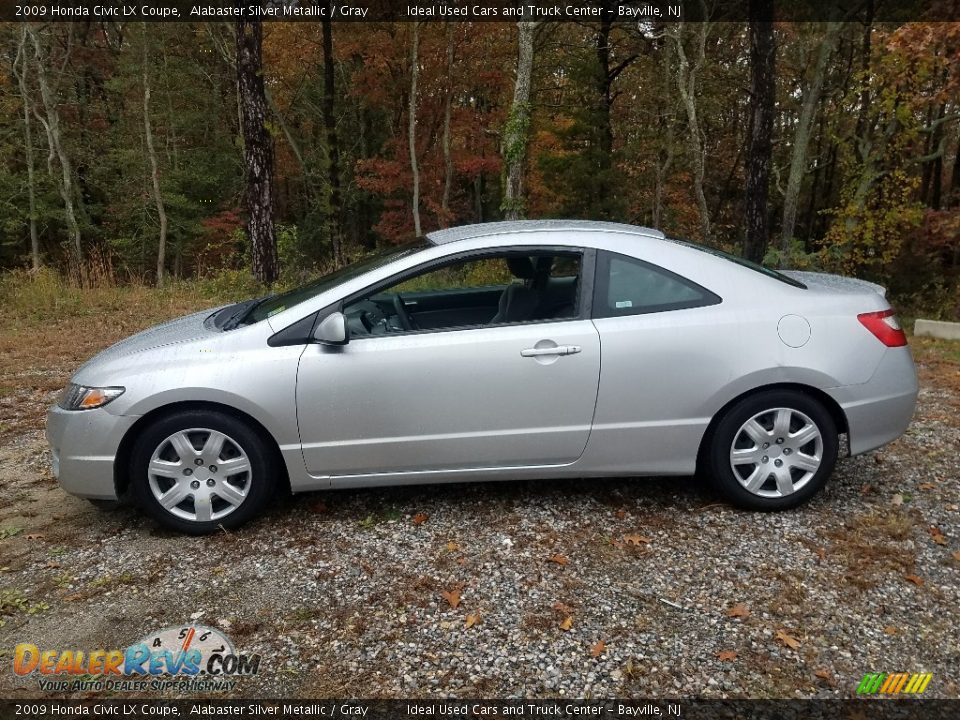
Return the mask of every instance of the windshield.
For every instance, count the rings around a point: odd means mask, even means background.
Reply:
[[[398,259],[417,252],[429,246],[428,242],[420,240],[414,242],[386,248],[292,290],[265,298],[253,306],[244,317],[240,324],[245,325],[255,323],[308,300],[336,286]]]
[[[720,250],[691,242],[674,238],[667,238],[669,241],[707,253],[730,261],[792,286],[805,289],[807,286],[801,282],[782,273],[746,259]]]

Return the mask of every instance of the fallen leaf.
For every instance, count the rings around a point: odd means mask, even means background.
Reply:
[[[737,652],[728,650],[716,653],[717,658],[721,661],[725,662],[734,661],[737,657]]]
[[[571,628],[572,630],[573,622],[572,616],[568,616],[560,623],[560,629],[564,631],[569,631]]]
[[[24,537],[28,540],[39,540],[44,538],[45,536],[42,534],[37,533],[35,534],[28,534]]]
[[[894,635],[898,634],[898,630],[895,626],[889,625],[883,628],[883,632],[888,635]]]
[[[566,557],[558,553],[559,554],[555,554],[548,558],[548,562],[551,562],[563,566],[567,565],[569,561]]]
[[[590,652],[591,656],[595,658],[599,657],[604,651],[606,646],[604,641],[600,640],[593,646]]]
[[[457,543],[453,541],[449,541],[446,545],[447,551],[452,553],[457,551],[461,548]]]
[[[60,563],[53,561],[47,561],[46,566],[47,568],[51,568],[53,569],[62,567]]]
[[[728,617],[735,618],[746,618],[750,616],[750,610],[744,603],[737,603],[732,608],[728,609],[726,613]]]
[[[414,525],[420,525],[424,523],[429,519],[429,515],[423,512],[418,512],[412,517],[412,521]]]
[[[553,604],[552,608],[566,616],[571,615],[573,611],[571,607],[560,601],[558,601]]]
[[[328,507],[323,500],[316,500],[309,505],[310,509],[315,513],[322,514],[328,512]]]
[[[822,668],[815,670],[814,675],[817,677],[826,681],[832,685],[835,683],[835,679],[832,673],[827,669]]]
[[[652,539],[638,534],[628,534],[624,536],[624,540],[629,544],[636,546],[643,544],[647,544],[652,542]]]
[[[960,561],[960,551],[954,551],[952,554],[953,559],[957,561]]]
[[[935,526],[931,526],[928,531],[931,536],[932,540],[939,545],[947,545],[947,539],[939,528]]]
[[[64,596],[64,601],[69,602],[74,602],[82,599],[83,595],[79,593],[76,593]]]
[[[480,615],[475,613],[471,613],[466,616],[465,625],[466,628],[469,628],[478,623],[480,619]]]
[[[861,486],[860,493],[863,495],[872,494],[875,490],[874,486],[870,484],[865,484]]]
[[[616,518],[621,520],[625,518],[627,513],[624,509],[618,509],[615,513]]]
[[[898,493],[893,495],[891,499],[891,504],[895,506],[899,506],[903,505],[904,501],[904,496]]]
[[[775,639],[781,642],[783,645],[792,649],[797,649],[801,644],[799,640],[789,634],[786,630],[781,628],[776,631]]]
[[[825,560],[826,552],[825,547],[819,547],[814,551],[820,561]]]
[[[453,589],[453,590],[441,592],[442,597],[446,600],[451,608],[456,609],[461,601],[459,589]]]
[[[918,484],[918,489],[923,490],[933,490],[937,488],[936,484],[928,482]]]
[[[924,580],[920,577],[914,574],[909,574],[904,576],[904,579],[914,584],[918,587],[924,585]]]

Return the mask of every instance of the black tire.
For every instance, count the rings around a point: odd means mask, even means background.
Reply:
[[[132,497],[142,510],[163,525],[179,532],[196,535],[207,534],[221,528],[236,528],[262,512],[272,495],[276,483],[277,465],[275,458],[260,435],[246,423],[226,413],[207,410],[186,410],[169,415],[152,424],[136,439],[131,456],[130,471],[130,486]],[[187,433],[196,453],[198,442],[203,447],[204,432],[221,433],[225,436],[224,449],[216,452],[216,457],[222,457],[229,450],[235,457],[217,461],[226,464],[233,460],[248,460],[249,470],[229,478],[234,487],[240,487],[246,497],[232,505],[216,494],[220,486],[214,484],[227,481],[223,474],[216,476],[218,468],[211,462],[197,461],[197,471],[188,475],[200,485],[200,492],[207,492],[213,512],[210,520],[191,519],[175,515],[176,510],[189,515],[194,507],[194,516],[202,516],[196,505],[196,495],[192,494],[171,511],[163,507],[151,487],[149,468],[153,455],[163,447],[168,454],[173,446],[166,441],[180,431],[192,431],[196,429],[200,431]],[[159,483],[177,482],[162,476],[154,476],[154,482],[161,492],[165,489]],[[213,518],[217,512],[228,512],[223,517]],[[178,479],[187,472],[176,473]],[[206,491],[208,480],[212,487]]]
[[[824,486],[832,473],[838,456],[839,441],[835,420],[817,399],[798,391],[784,390],[770,390],[748,396],[730,407],[721,418],[712,435],[707,453],[708,469],[713,484],[728,501],[741,508],[762,511],[774,511],[790,509],[805,503]],[[819,453],[809,452],[816,445],[804,444],[800,450],[790,449],[794,456],[780,455],[784,447],[798,444],[800,440],[790,443],[790,433],[785,434],[788,441],[778,447],[776,426],[767,429],[771,434],[769,454],[763,454],[763,444],[751,446],[747,431],[742,429],[749,420],[768,411],[771,415],[761,417],[760,426],[767,430],[765,422],[772,424],[777,409],[792,410],[791,423],[798,424],[808,419],[819,432],[821,447]],[[780,492],[773,474],[767,476],[755,493],[743,484],[755,476],[758,483],[765,473],[772,473],[776,454],[782,462],[797,462],[797,453],[807,453],[819,457],[819,467],[815,470],[787,469],[787,473],[797,473],[788,483],[798,479],[798,488],[789,494],[777,496],[763,496],[757,492],[770,493]],[[731,455],[736,441],[741,449],[747,439],[745,451],[762,454],[766,461],[761,458],[753,465],[748,461],[738,466],[739,478],[732,465]]]

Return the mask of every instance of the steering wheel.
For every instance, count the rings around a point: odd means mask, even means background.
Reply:
[[[405,304],[400,293],[393,294],[393,306],[396,314],[403,329],[407,331],[418,329],[408,312]]]

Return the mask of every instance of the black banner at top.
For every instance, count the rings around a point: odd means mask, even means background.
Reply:
[[[900,22],[920,21],[933,22],[960,21],[960,0],[574,0],[569,2],[545,0],[348,0],[344,2],[317,0],[0,0],[0,20],[19,22],[193,22],[235,20],[283,22],[317,22],[323,20],[361,22],[405,22],[458,21],[469,22],[568,21],[583,22],[654,23],[722,21],[744,22],[751,18],[751,3],[755,16],[780,22],[845,20],[849,21]]]

